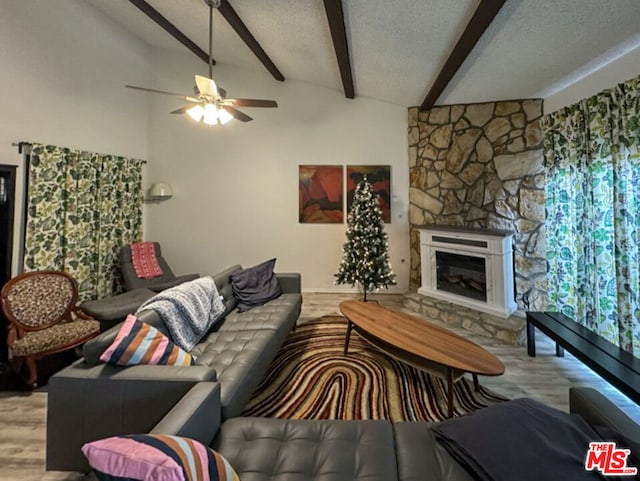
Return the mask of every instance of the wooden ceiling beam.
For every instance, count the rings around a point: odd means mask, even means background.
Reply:
[[[148,3],[144,0],[129,0],[130,2],[176,39],[188,49],[206,63],[209,64],[209,54],[199,47],[163,16]],[[213,64],[215,65],[215,60],[213,60]]]
[[[277,81],[284,81],[284,77],[266,53],[227,0],[221,0],[221,5],[217,8],[224,18],[261,62]]]
[[[324,0],[324,5],[330,29],[335,52],[337,59],[344,90],[345,96],[351,99],[355,98],[355,92],[350,59],[349,50],[345,26],[342,0]]]
[[[427,110],[434,106],[436,102],[451,80],[462,65],[485,31],[492,22],[505,2],[507,0],[482,0],[439,74],[436,80],[429,91],[420,108],[422,111]]]

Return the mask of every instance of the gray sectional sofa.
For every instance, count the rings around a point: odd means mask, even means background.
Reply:
[[[82,358],[50,378],[48,388],[47,438],[46,466],[48,470],[89,471],[89,467],[80,450],[83,443],[113,435],[146,431],[176,405],[191,388],[202,382],[215,382],[219,389],[220,403],[207,416],[213,422],[240,415],[287,335],[294,328],[301,311],[301,274],[276,274],[283,294],[276,299],[245,312],[237,312],[229,276],[242,268],[236,265],[214,276],[214,281],[225,302],[225,315],[195,347],[191,352],[196,358],[196,365],[187,367],[144,365],[122,367],[104,364],[99,358],[102,353],[114,340],[119,329],[117,325],[84,345]],[[154,311],[144,311],[137,318],[168,334],[164,324]]]
[[[307,421],[241,417],[230,419],[220,424],[219,418],[210,415],[219,409],[219,387],[216,383],[204,382],[193,387],[175,407],[157,424],[151,429],[152,433],[177,435],[196,439],[218,451],[230,462],[242,481],[294,481],[298,480],[321,481],[468,481],[474,480],[435,438],[431,428],[436,425],[427,422],[351,421],[319,420]],[[590,388],[571,388],[570,393],[570,410],[584,418],[590,426],[607,426],[638,442],[640,438],[640,427],[601,394]],[[537,464],[544,465],[548,459],[537,459],[539,448],[531,445],[527,454]],[[566,479],[560,470],[551,479]],[[539,479],[535,473],[528,473],[527,479]],[[591,479],[586,471],[584,479]],[[519,476],[511,479],[525,479]]]
[[[118,327],[106,332],[84,346],[84,358],[52,377],[49,382],[47,433],[47,469],[87,472],[91,470],[80,449],[84,443],[120,434],[148,433],[176,435],[195,439],[215,449],[227,459],[243,481],[469,481],[474,479],[436,438],[433,432],[446,423],[371,421],[293,420],[241,417],[242,410],[290,330],[294,328],[301,309],[300,274],[278,274],[283,296],[244,313],[236,312],[229,277],[240,266],[235,266],[213,277],[226,304],[225,319],[215,326],[193,350],[197,365],[187,367],[165,366],[135,366],[123,368],[99,363],[99,356],[115,337]],[[605,426],[615,429],[640,445],[640,427],[594,389],[573,387],[570,392],[570,411],[582,415],[588,426]],[[529,443],[524,451],[536,467],[546,465],[548,460],[539,454],[540,443]],[[497,444],[486,429],[478,429],[472,434],[483,444]],[[146,312],[138,317],[163,331],[164,326],[155,314]],[[561,469],[548,479],[565,479]],[[542,479],[534,468],[527,479]],[[506,431],[513,432],[514,424],[508,424]],[[527,426],[527,420],[515,422]],[[500,450],[500,462],[506,461]],[[518,475],[507,479],[525,479]]]

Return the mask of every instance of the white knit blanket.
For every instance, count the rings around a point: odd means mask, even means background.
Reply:
[[[187,352],[191,351],[196,344],[207,332],[216,321],[220,319],[224,312],[225,308],[223,301],[223,297],[219,294],[215,283],[211,277],[202,277],[162,291],[142,304],[135,313],[137,314],[145,310],[154,310],[163,321],[170,333],[174,342]]]

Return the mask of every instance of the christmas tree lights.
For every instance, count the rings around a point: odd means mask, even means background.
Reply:
[[[387,235],[384,230],[384,224],[377,196],[373,191],[372,187],[365,177],[357,186],[354,194],[353,203],[347,219],[346,241],[343,247],[343,258],[340,264],[335,283],[340,284],[350,284],[354,286],[358,281],[363,289],[363,300],[367,302],[367,293],[380,288],[396,284],[389,260]]]

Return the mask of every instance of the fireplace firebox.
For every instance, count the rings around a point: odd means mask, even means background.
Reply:
[[[437,251],[436,253],[437,289],[485,302],[487,299],[486,282],[486,267],[485,260],[480,257]]]
[[[512,232],[493,230],[470,230],[446,226],[425,226],[420,228],[422,285],[417,292],[425,295],[475,309],[505,318],[512,314],[517,308],[514,296]]]

